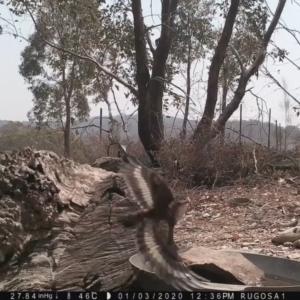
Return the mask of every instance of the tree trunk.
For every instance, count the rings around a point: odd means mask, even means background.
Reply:
[[[245,94],[246,87],[247,83],[245,80],[240,80],[239,84],[234,97],[229,104],[225,107],[223,112],[222,113],[219,117],[216,123],[216,127],[218,130],[219,131],[223,128],[224,128],[226,124],[230,117],[233,113],[239,106],[239,105]]]
[[[237,89],[233,98],[216,121],[215,128],[213,136],[220,132],[234,112],[239,106],[246,92],[247,83],[250,79],[258,70],[265,58],[268,45],[272,35],[279,21],[281,15],[286,3],[286,0],[279,0],[278,3],[277,8],[262,41],[262,46],[256,56],[255,54],[256,59],[250,67],[246,69],[241,65],[241,73]],[[225,45],[227,43],[221,43],[224,33],[229,33],[230,29],[225,30],[227,23],[233,26],[231,21],[233,17],[233,10],[231,11],[233,4],[238,5],[236,1],[232,0],[231,4],[220,41],[217,47],[211,64],[208,82],[208,89],[205,110],[203,117],[197,127],[194,137],[196,138],[202,132],[204,128],[211,125],[215,107],[217,96],[217,87],[219,72],[220,52],[223,54],[221,44]],[[223,39],[229,42],[228,36]],[[214,86],[216,91],[213,91]]]
[[[152,148],[153,141],[151,136],[150,127],[150,96],[147,88],[150,78],[148,66],[148,62],[146,45],[144,27],[144,23],[143,19],[141,1],[137,0],[138,1],[132,1],[132,9],[134,20],[135,47],[136,53],[137,72],[136,77],[138,88],[139,97],[138,98],[139,103],[138,110],[138,131],[140,139],[147,153],[153,162],[154,157],[151,152]]]
[[[191,45],[191,40],[188,46],[188,52],[187,71],[187,84],[186,99],[184,116],[183,120],[182,131],[182,137],[185,138],[186,136],[186,130],[189,112],[190,97],[191,85],[191,50],[192,46]]]
[[[74,57],[73,60],[71,72],[69,76],[70,78],[70,83],[68,87],[68,80],[66,74],[66,68],[64,68],[62,72],[63,82],[63,86],[65,105],[66,115],[66,119],[64,131],[64,150],[65,157],[70,158],[71,156],[70,138],[71,120],[71,98],[73,93],[75,74],[75,69],[76,61]]]
[[[138,112],[138,132],[142,143],[154,166],[159,166],[158,162],[155,158],[155,154],[160,148],[164,138],[164,128],[162,111],[163,103],[164,82],[160,82],[165,78],[166,63],[170,49],[174,15],[177,8],[178,0],[162,0],[162,24],[161,35],[159,39],[159,44],[154,52],[152,73],[150,78],[148,55],[146,45],[146,35],[142,9],[141,0],[136,0],[132,2],[132,10],[134,22],[134,31],[136,56],[137,72],[136,79],[138,87],[138,99],[139,103]]]
[[[228,12],[222,34],[214,54],[209,71],[209,74],[207,90],[207,97],[204,112],[202,118],[199,123],[195,131],[194,138],[197,138],[211,126],[214,117],[215,109],[218,97],[218,91],[219,75],[221,67],[225,58],[226,51],[230,41],[232,34],[233,28],[236,18],[238,11],[240,0],[231,0],[231,4]]]
[[[226,123],[234,112],[239,106],[246,92],[247,84],[249,80],[257,71],[264,60],[266,55],[266,51],[272,35],[277,25],[285,5],[286,0],[279,0],[276,11],[272,20],[263,38],[263,44],[258,54],[256,59],[252,65],[246,70],[242,69],[241,75],[239,81],[237,89],[236,89],[234,97],[226,107],[216,122],[216,128],[219,132],[223,126],[224,127]]]
[[[64,150],[65,157],[70,158],[71,156],[70,139],[71,118],[71,112],[70,103],[70,99],[66,99],[66,119],[64,133]]]
[[[116,185],[127,193],[124,182],[119,175],[86,165],[81,165],[66,159],[60,159],[54,152],[36,151],[26,148],[10,155],[6,154],[0,154],[0,257],[0,291],[81,290],[91,289],[97,291],[124,290],[130,282],[132,273],[128,258],[136,252],[134,237],[135,229],[124,230],[115,220],[136,207],[117,194],[103,193]]]
[[[227,88],[226,83],[224,83],[222,89],[222,94],[221,111],[221,115],[225,110],[227,101],[228,87]],[[225,133],[225,126],[224,126],[220,129],[220,132],[224,137]]]

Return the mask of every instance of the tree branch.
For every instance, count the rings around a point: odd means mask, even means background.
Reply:
[[[65,53],[67,53],[84,60],[89,61],[95,64],[99,70],[103,71],[106,74],[111,77],[130,90],[134,96],[138,97],[138,91],[131,85],[116,75],[112,73],[109,69],[103,66],[89,55],[82,55],[54,44],[46,40],[41,34],[37,25],[36,21],[33,16],[26,4],[25,5],[26,9],[30,16],[33,22],[37,32],[39,36],[47,45]]]
[[[137,77],[138,89],[140,94],[140,100],[145,98],[146,92],[146,87],[150,78],[148,66],[147,51],[145,41],[145,27],[142,13],[142,9],[141,0],[132,1],[132,10],[134,21],[134,25],[135,47],[136,53],[137,73]]]
[[[237,59],[241,69],[241,74],[243,75],[245,71],[244,66],[242,62],[241,58],[237,50],[231,45],[228,46],[231,48],[235,55]]]
[[[251,76],[255,74],[258,70],[260,66],[263,62],[265,58],[267,51],[267,47],[270,41],[272,35],[278,23],[283,10],[286,2],[286,0],[279,0],[277,7],[272,20],[263,38],[263,41],[262,46],[258,54],[256,59],[252,65],[252,66],[247,69],[245,73],[245,80],[249,80]]]
[[[286,0],[279,0],[276,11],[272,20],[263,38],[263,43],[258,55],[256,59],[252,65],[240,76],[239,82],[233,98],[216,121],[216,128],[218,132],[222,127],[224,127],[226,123],[233,113],[238,107],[244,97],[248,81],[249,81],[250,77],[254,75],[258,69],[265,59],[267,47],[270,41],[272,35],[278,23],[286,2]]]
[[[218,96],[218,87],[220,70],[223,63],[228,46],[232,35],[233,27],[234,26],[240,2],[239,0],[231,0],[231,4],[228,12],[223,30],[219,41],[214,53],[209,71],[209,75],[207,89],[207,95],[204,112],[202,118],[197,127],[194,137],[201,133],[203,127],[210,126],[213,119]]]
[[[264,74],[273,80],[274,83],[280,88],[288,95],[298,104],[300,105],[300,101],[298,100],[283,87],[277,79],[273,76],[272,75],[265,67],[264,70]]]
[[[157,77],[151,79],[151,80],[155,80],[165,83],[169,84],[175,87],[181,91],[183,93],[184,93],[185,96],[189,98],[192,103],[192,104],[196,106],[195,102],[194,101],[182,88],[175,84],[162,78],[162,77],[157,76]]]
[[[145,32],[148,45],[153,56],[154,58],[155,53],[155,49],[152,44],[149,34],[149,31],[146,27],[145,25]]]
[[[170,49],[171,43],[171,37],[174,20],[174,14],[176,13],[178,2],[178,0],[163,0],[162,3],[162,22],[161,33],[158,46],[157,47],[156,52],[158,53],[162,53],[166,54],[166,55],[162,57],[162,62],[165,63],[168,54]]]

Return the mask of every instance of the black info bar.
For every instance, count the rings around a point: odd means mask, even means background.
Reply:
[[[57,292],[49,291],[51,292],[44,291],[46,292],[0,292],[0,300],[37,300],[41,299],[54,300],[145,300],[219,300],[271,300],[275,299],[282,300],[300,300],[300,292],[225,292],[211,292],[207,291],[203,292],[94,292],[90,291],[80,292]]]

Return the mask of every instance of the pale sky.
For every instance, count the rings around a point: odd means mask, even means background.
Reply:
[[[20,54],[26,45],[25,41],[20,42],[19,38],[15,39],[11,36],[7,35],[1,35],[0,41],[0,120],[5,120],[22,121],[27,120],[27,112],[32,108],[32,96],[18,71],[18,66],[20,63]],[[283,92],[273,85],[268,86],[269,81],[260,77],[258,81],[253,77],[254,85],[253,91],[261,97],[265,99],[267,106],[263,110],[272,109],[272,121],[276,119],[284,125],[284,110],[279,106],[283,99]],[[300,98],[300,78],[299,70],[290,63],[286,61],[282,64],[276,62],[275,64],[269,59],[267,63],[269,69],[274,77],[281,82],[284,77],[287,83],[289,92],[297,98]],[[284,47],[289,53],[289,58],[296,63],[300,65],[300,47],[291,36],[283,30],[279,30],[272,36],[272,40],[280,47]],[[292,29],[300,30],[300,24],[299,20],[300,12],[300,7],[293,1],[287,1],[281,20],[283,20],[288,27]],[[244,119],[257,118],[258,112],[255,98],[249,94],[244,97],[243,104],[243,111]],[[120,90],[117,94],[119,105],[122,110],[131,113],[134,109],[131,104],[127,101]],[[28,18],[17,23],[24,36],[28,36],[29,32],[33,32],[33,25]],[[198,104],[197,110],[202,111],[203,101],[199,104],[199,100],[193,97],[205,98],[204,90],[200,90],[197,96],[194,92],[192,96],[194,100]],[[95,116],[99,114],[100,107],[106,110],[105,104],[91,105],[91,116]],[[153,0],[152,12],[155,14],[160,14],[160,0]],[[150,5],[150,1],[144,0],[144,16],[148,16],[151,14]],[[0,5],[0,13],[2,17],[10,18],[10,14],[4,5]],[[181,78],[177,78],[175,83],[184,89],[184,80]],[[270,0],[269,3],[273,13],[278,1]],[[145,18],[147,26],[153,24],[152,16]],[[300,118],[293,117],[292,123],[297,126],[300,122]],[[168,114],[173,114],[176,112],[173,108]],[[235,113],[233,117],[237,117],[239,113]],[[292,107],[295,101],[291,100]],[[248,87],[253,86],[251,83]]]

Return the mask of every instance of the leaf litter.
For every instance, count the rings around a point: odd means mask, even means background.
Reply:
[[[278,181],[266,183],[262,182],[253,187],[245,186],[235,186],[216,188],[209,190],[191,191],[187,190],[186,193],[191,200],[189,208],[187,212],[179,222],[175,229],[175,241],[180,246],[199,246],[210,247],[214,249],[239,249],[245,251],[252,251],[267,255],[300,260],[300,250],[288,243],[281,245],[272,244],[272,238],[288,228],[286,226],[296,226],[300,217],[300,194],[298,190],[286,180],[280,178]],[[242,199],[240,205],[238,199]]]

